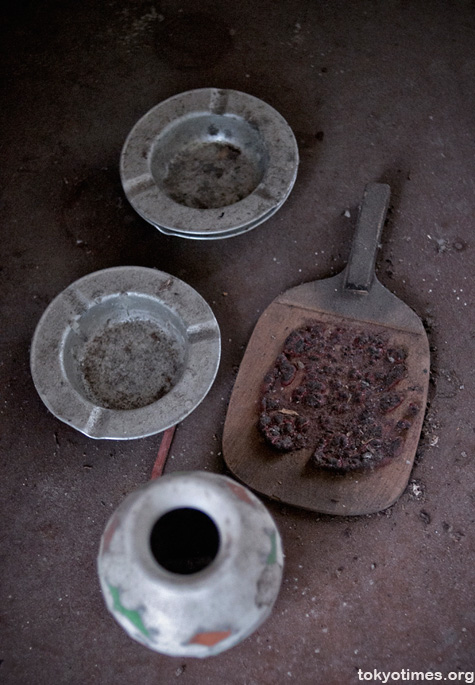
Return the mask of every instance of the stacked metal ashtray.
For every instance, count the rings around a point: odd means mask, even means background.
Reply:
[[[120,166],[123,188],[130,203],[143,218],[165,234],[194,239],[223,239],[247,232],[271,217],[285,202],[295,182],[298,165],[298,149],[294,135],[284,118],[273,108],[258,98],[238,91],[207,88],[182,93],[168,99],[154,107],[137,122],[128,136],[122,151]]]

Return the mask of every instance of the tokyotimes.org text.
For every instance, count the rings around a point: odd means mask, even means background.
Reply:
[[[403,669],[396,671],[382,671],[375,669],[368,671],[362,669],[358,669],[357,673],[359,681],[364,682],[382,683],[407,682],[419,682],[423,683],[428,682],[440,682],[465,683],[474,684],[474,671],[464,671],[450,672],[446,674],[436,671],[415,671],[408,669]]]

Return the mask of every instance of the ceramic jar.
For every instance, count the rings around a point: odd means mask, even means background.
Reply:
[[[115,618],[131,637],[152,649],[168,655],[203,657],[217,654],[237,644],[253,632],[269,615],[280,588],[283,564],[281,538],[274,522],[264,505],[246,488],[226,476],[202,472],[181,472],[152,480],[126,498],[109,520],[102,537],[98,561],[99,580],[107,606]]]

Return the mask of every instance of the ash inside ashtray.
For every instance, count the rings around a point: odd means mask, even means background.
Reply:
[[[79,372],[82,377],[85,393],[92,402],[107,409],[120,410],[138,409],[149,405],[163,397],[174,385],[183,368],[184,358],[184,351],[182,346],[172,333],[154,321],[136,319],[127,321],[111,321],[87,341],[83,345],[79,359]]]
[[[173,200],[180,204],[201,209],[206,209],[223,207],[236,203],[251,194],[258,184],[262,175],[254,160],[245,151],[232,144],[219,142],[197,142],[190,145],[178,153],[170,163],[168,176],[163,180],[164,189]]]
[[[256,189],[263,177],[268,163],[268,155],[258,130],[245,120],[239,117],[225,115],[208,114],[185,118],[176,122],[156,140],[151,158],[151,173],[158,186],[177,204],[197,209],[215,209],[232,205],[246,198]]]

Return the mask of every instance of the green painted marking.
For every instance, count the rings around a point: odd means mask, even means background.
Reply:
[[[276,563],[277,559],[277,548],[276,533],[274,530],[270,535],[271,545],[271,549],[267,558],[266,564],[270,565]]]
[[[114,603],[113,608],[124,616],[147,637],[151,637],[149,632],[143,623],[140,613],[136,610],[132,610],[128,609],[122,605],[118,588],[108,584]]]

